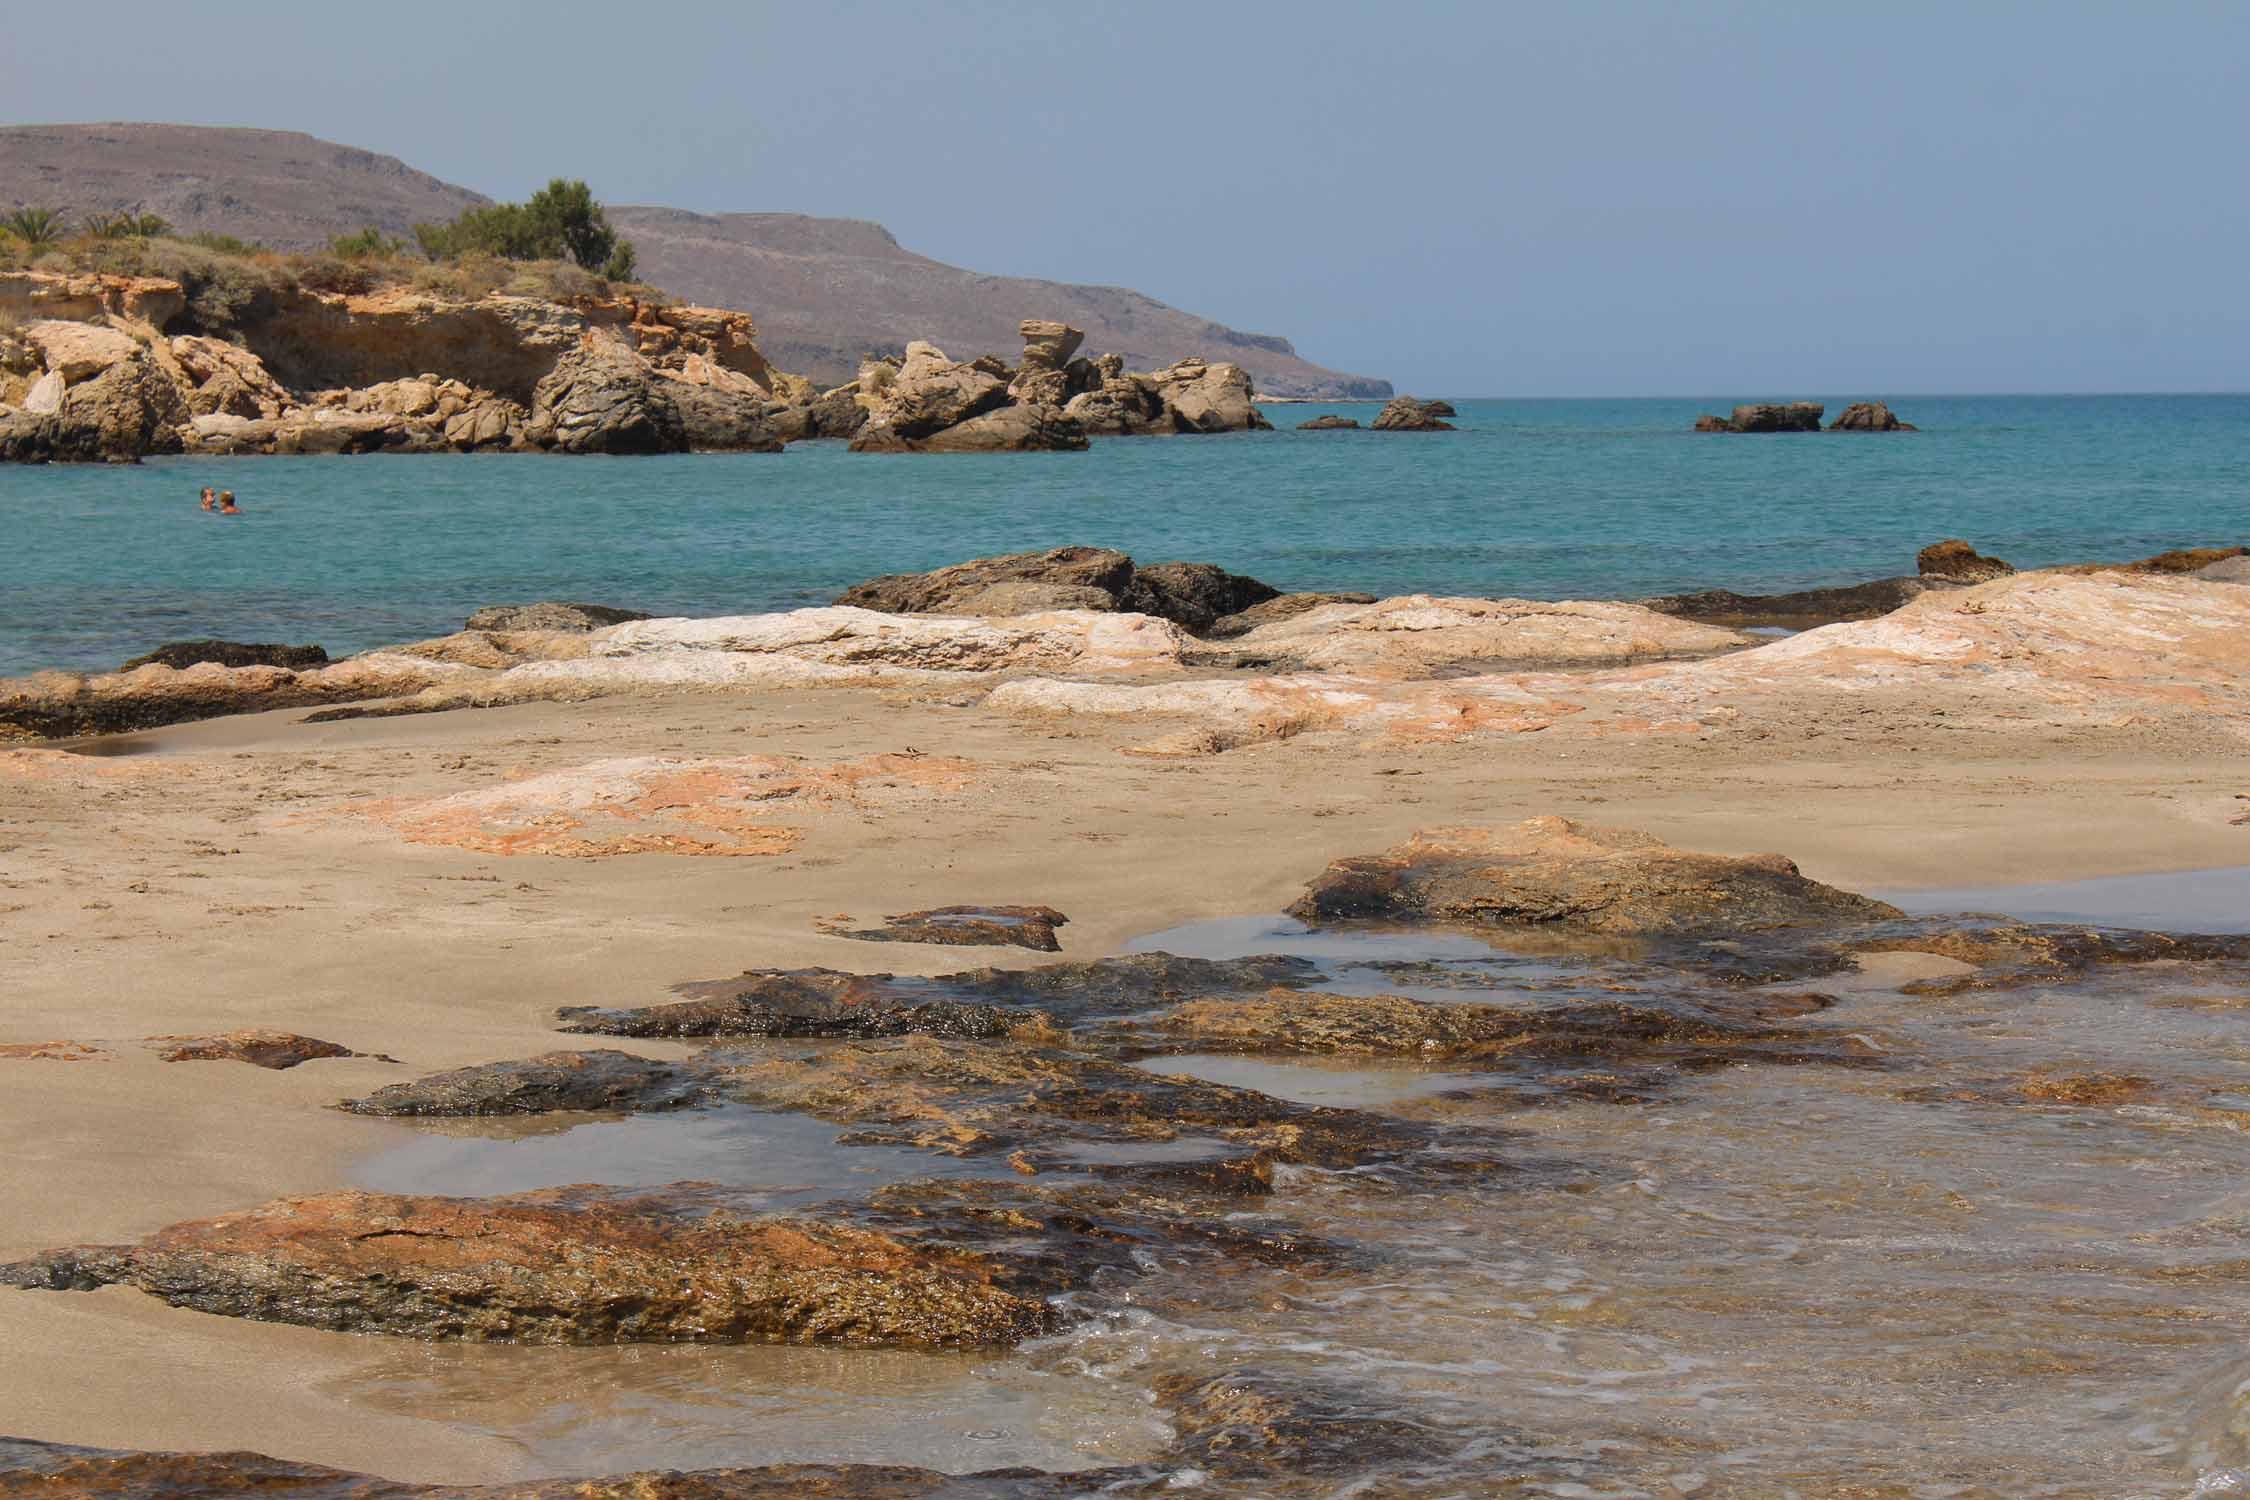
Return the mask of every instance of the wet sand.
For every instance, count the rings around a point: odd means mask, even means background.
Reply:
[[[1065,911],[1064,957],[1096,957],[1184,921],[1279,912],[1330,858],[1388,847],[1418,828],[1556,814],[1646,830],[1683,849],[1786,852],[1808,875],[1855,889],[1987,886],[2250,865],[2237,747],[2151,728],[1980,734],[1973,759],[1952,754],[1944,724],[1890,709],[1815,747],[1736,726],[1702,735],[1490,739],[1409,747],[1314,735],[1176,763],[1126,757],[1148,726],[1095,720],[1048,726],[857,689],[546,704],[304,726],[297,710],[151,732],[125,757],[0,750],[0,943],[8,968],[0,1044],[79,1040],[107,1054],[80,1062],[0,1057],[0,1128],[11,1143],[0,1191],[0,1260],[63,1243],[128,1240],[175,1221],[348,1181],[356,1165],[414,1141],[412,1131],[325,1108],[400,1077],[555,1048],[554,1007],[658,1003],[672,984],[771,965],[928,972],[1045,961],[1022,950],[875,946],[817,932],[815,918],[860,918],[960,902],[1043,903]],[[0,1294],[0,1428],[46,1440],[125,1448],[245,1448],[409,1479],[473,1481],[522,1471],[508,1440],[358,1401],[351,1370],[401,1358],[397,1344],[203,1316],[114,1289],[77,1298]],[[578,859],[411,843],[354,804],[433,797],[616,756],[790,754],[821,763],[907,750],[969,762],[966,789],[895,805],[876,793],[773,818],[802,832],[788,852],[715,859],[653,853]],[[252,1026],[290,1030],[401,1060],[335,1059],[276,1073],[231,1062],[159,1063],[136,1039]],[[631,1042],[650,1056],[685,1055],[672,1043]]]

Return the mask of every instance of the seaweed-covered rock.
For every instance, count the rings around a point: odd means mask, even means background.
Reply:
[[[992,1266],[974,1254],[909,1243],[880,1233],[799,1217],[736,1217],[689,1196],[620,1196],[580,1187],[482,1200],[343,1192],[278,1201],[249,1211],[172,1225],[136,1245],[64,1248],[0,1269],[0,1284],[59,1292],[128,1284],[176,1306],[217,1314],[336,1330],[479,1342],[578,1344],[771,1341],[936,1346],[1007,1345],[1055,1327],[1058,1316],[1044,1304],[998,1288]]]
[[[1875,921],[1902,915],[1895,907],[1807,879],[1782,855],[1720,856],[1676,850],[1643,833],[1544,816],[1498,830],[1456,829],[1422,833],[1385,854],[1337,860],[1290,909],[1290,914],[1313,924],[1359,918],[1511,925],[1553,925],[1606,934],[1680,935]]]
[[[330,659],[324,648],[316,644],[294,646],[275,643],[249,643],[211,639],[168,643],[120,665],[120,673],[155,664],[177,670],[209,662],[225,667],[268,666],[299,670],[327,665]]]
[[[2011,575],[2016,571],[2013,566],[1999,559],[1980,555],[1966,540],[1948,539],[1923,548],[1917,555],[1917,570],[1920,576],[1956,583],[1976,584]]]

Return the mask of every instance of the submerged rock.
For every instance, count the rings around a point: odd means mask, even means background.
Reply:
[[[1070,920],[1050,907],[956,905],[887,916],[882,928],[854,930],[833,922],[820,922],[821,930],[836,936],[876,942],[906,942],[958,946],[1014,946],[1049,952],[1061,950],[1055,930]]]
[[[1424,402],[1410,396],[1393,397],[1373,420],[1372,429],[1382,431],[1454,431],[1451,424],[1442,420],[1441,413],[1434,408],[1443,403]],[[1449,405],[1443,415],[1452,415]]]
[[[1887,904],[1809,880],[1783,855],[1721,856],[1680,851],[1642,833],[1543,816],[1501,830],[1457,829],[1421,833],[1385,854],[1337,860],[1288,911],[1312,924],[1354,919],[1566,926],[1590,933],[1679,935],[1874,921],[1903,915]]]
[[[330,659],[324,648],[316,644],[294,646],[275,643],[248,643],[212,639],[168,643],[122,664],[118,670],[123,674],[151,664],[178,670],[209,662],[223,667],[268,666],[295,669],[315,668],[327,665]]]
[[[1923,548],[1917,555],[1917,571],[1921,577],[1965,584],[1978,584],[2015,574],[2015,567],[2001,560],[1979,554],[1966,540],[1948,539]]]
[[[176,1224],[133,1246],[87,1246],[58,1250],[0,1269],[0,1285],[78,1292],[121,1283],[194,1311],[327,1329],[478,1342],[577,1344],[774,1341],[936,1346],[1006,1345],[1057,1326],[1052,1308],[996,1287],[994,1266],[972,1253],[910,1244],[889,1235],[798,1217],[736,1218],[688,1196],[622,1196],[579,1187],[482,1200],[345,1192],[282,1200],[246,1212]]]
[[[690,1103],[698,1086],[695,1074],[685,1066],[608,1050],[580,1052],[554,1052],[527,1059],[471,1066],[385,1087],[366,1097],[343,1101],[339,1107],[355,1114],[400,1117],[464,1117],[529,1114],[565,1111],[650,1110]]]
[[[567,1008],[557,1011],[559,1029],[569,1032],[638,1037],[866,1037],[921,1034],[966,1038],[1055,1039],[1046,1017],[1035,1010],[965,1002],[944,995],[945,981],[896,980],[890,975],[854,975],[826,969],[754,972],[735,979],[680,986],[695,997],[674,1003],[633,1009]]]

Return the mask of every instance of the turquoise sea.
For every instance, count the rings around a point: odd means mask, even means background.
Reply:
[[[1297,433],[1295,423],[1329,410],[1371,420],[1374,406],[1269,407],[1280,432],[1205,438],[1099,440],[1083,455],[860,456],[835,443],[795,446],[783,454],[580,460],[524,455],[157,460],[138,467],[0,467],[10,543],[0,558],[0,674],[50,667],[105,669],[162,641],[205,636],[324,644],[333,654],[446,632],[483,604],[562,598],[697,615],[818,604],[861,577],[1070,542],[1117,546],[1143,561],[1210,560],[1282,587],[1545,597],[1633,597],[1716,585],[1760,593],[1909,572],[1918,547],[1954,535],[2021,565],[2136,557],[2174,546],[2250,542],[2250,395],[1886,398],[1918,434],[1698,435],[1688,429],[1699,411],[1725,411],[1738,398],[1462,401],[1455,434]],[[202,484],[237,490],[245,515],[219,519],[196,509]]]

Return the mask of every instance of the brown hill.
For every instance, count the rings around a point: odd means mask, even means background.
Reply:
[[[696,214],[674,208],[611,207],[610,217],[636,244],[642,273],[669,290],[701,302],[750,309],[759,324],[761,347],[777,365],[829,384],[848,378],[865,352],[898,353],[910,338],[925,338],[963,359],[985,351],[1010,356],[1021,342],[1018,325],[1023,318],[1054,319],[1087,330],[1086,349],[1122,354],[1129,369],[1157,368],[1191,354],[1240,363],[1268,395],[1388,397],[1389,382],[1332,371],[1302,359],[1286,338],[1242,332],[1177,309],[1131,289],[979,274],[912,253],[878,223],[787,214]]]
[[[865,351],[896,352],[910,339],[927,338],[959,356],[1016,350],[1021,318],[1054,318],[1087,330],[1087,349],[1124,354],[1129,368],[1157,367],[1191,354],[1239,362],[1263,391],[1275,395],[1388,397],[1389,382],[1331,371],[1302,359],[1284,338],[1239,332],[1126,289],[984,275],[912,254],[877,223],[782,214],[703,215],[662,207],[625,207],[610,214],[639,247],[641,275],[688,301],[747,309],[759,323],[762,345],[776,364],[829,384],[850,376]],[[72,216],[125,210],[157,213],[187,233],[220,232],[280,249],[309,250],[371,224],[395,236],[490,200],[387,157],[294,132],[117,123],[0,127],[0,213],[19,206],[57,207]]]

